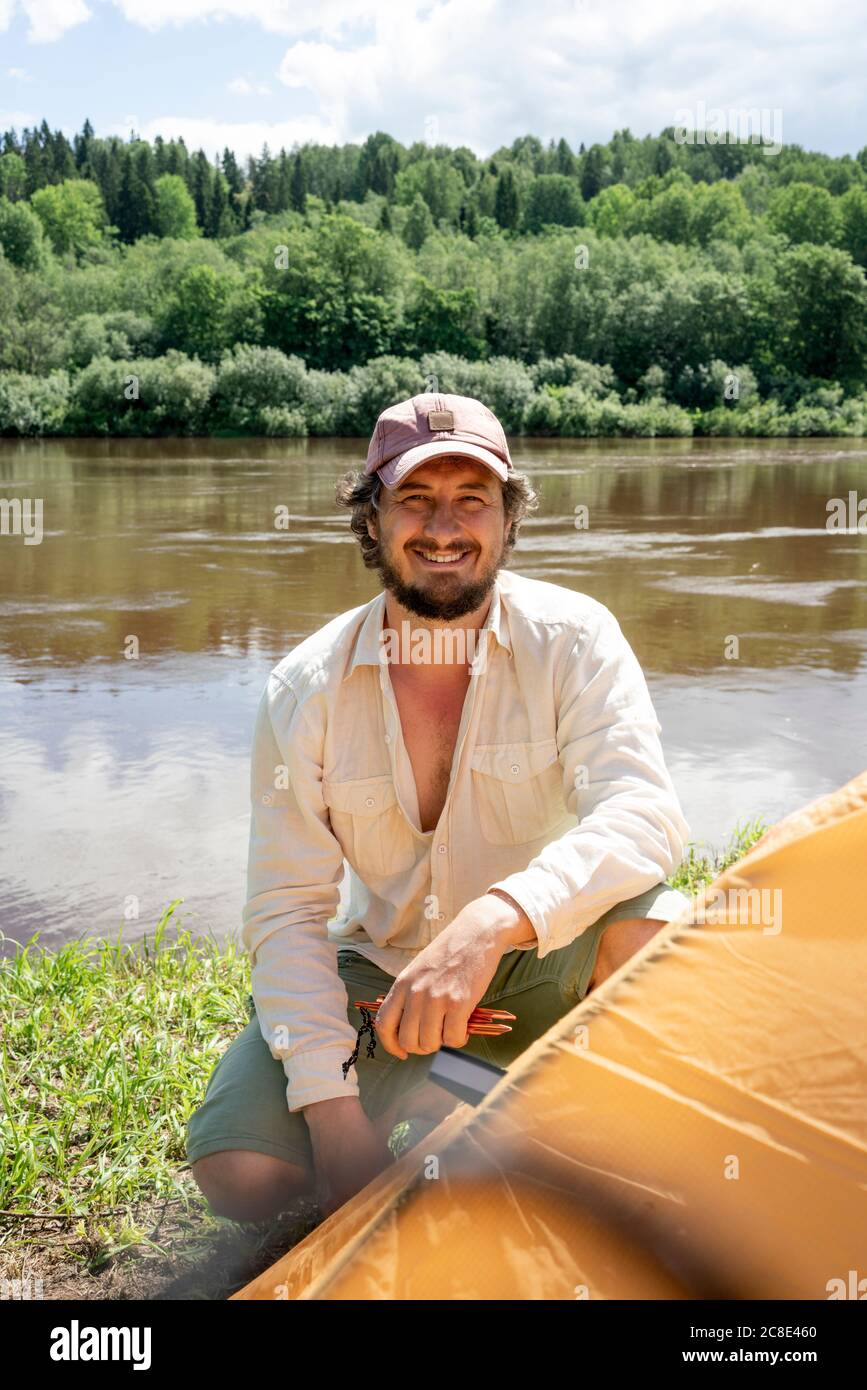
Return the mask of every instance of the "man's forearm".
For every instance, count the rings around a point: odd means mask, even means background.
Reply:
[[[484,896],[497,898],[509,911],[503,916],[502,925],[497,925],[497,932],[505,950],[515,946],[530,946],[536,943],[537,939],[535,930],[531,921],[524,910],[508,894],[497,888],[491,890]]]

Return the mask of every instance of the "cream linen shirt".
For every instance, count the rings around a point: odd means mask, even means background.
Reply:
[[[357,1038],[347,1016],[347,990],[337,974],[337,945],[349,946],[395,976],[470,902],[497,886],[511,896],[532,921],[536,938],[514,949],[536,949],[540,958],[570,943],[612,906],[658,884],[680,863],[689,832],[663,758],[658,722],[640,665],[611,611],[588,595],[500,570],[473,661],[444,807],[436,828],[425,833],[382,640],[386,593],[339,616],[304,640],[272,670],[256,716],[251,772],[252,814],[242,940],[251,960],[253,997],[263,1037],[286,1071],[289,1111],[326,1099],[359,1094],[355,1067],[341,1074]],[[349,900],[339,909],[345,858],[348,868]]]

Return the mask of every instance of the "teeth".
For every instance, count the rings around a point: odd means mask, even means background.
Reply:
[[[444,557],[434,553],[424,552],[420,552],[425,559],[439,563],[449,563],[461,558],[468,552],[464,551],[459,553]]]

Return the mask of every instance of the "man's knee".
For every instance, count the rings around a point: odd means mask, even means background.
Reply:
[[[668,924],[666,920],[648,918],[619,919],[609,924],[601,934],[594,970],[588,986],[588,993],[600,984],[618,969],[663,927]]]
[[[224,1150],[205,1156],[190,1165],[194,1179],[215,1212],[237,1222],[254,1222],[269,1219],[285,1209],[297,1197],[313,1190],[313,1178],[307,1169],[272,1156],[249,1150]]]

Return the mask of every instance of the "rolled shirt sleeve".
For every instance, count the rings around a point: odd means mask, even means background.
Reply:
[[[252,991],[260,1028],[272,1055],[283,1063],[287,1079],[287,1107],[294,1112],[313,1102],[360,1094],[354,1065],[343,1078],[342,1066],[353,1050],[357,1036],[347,1018],[347,992],[337,972],[337,945],[328,938],[327,924],[336,912],[343,869],[343,851],[332,831],[321,788],[321,733],[306,706],[300,707],[290,686],[272,672],[261,699],[256,717],[251,762],[251,815],[246,901],[242,915],[242,940],[251,961]]]
[[[654,886],[672,872],[682,860],[689,830],[664,761],[658,721],[641,667],[612,612],[600,604],[595,618],[584,625],[566,663],[559,704],[557,738],[567,804],[580,823],[547,845],[525,868],[491,885],[510,895],[524,910],[534,926],[539,958],[570,943],[611,907]]]

